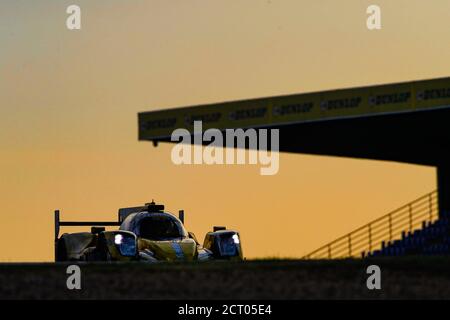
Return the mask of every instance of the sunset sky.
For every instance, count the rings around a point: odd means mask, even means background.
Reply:
[[[61,209],[63,220],[115,220],[119,207],[140,205],[153,199],[165,204],[168,211],[185,210],[187,228],[201,240],[214,224],[240,230],[245,257],[300,257],[319,246],[436,188],[435,168],[388,162],[292,154],[280,154],[280,170],[276,176],[261,176],[256,165],[200,166],[175,166],[170,159],[172,145],[161,144],[156,148],[137,139],[137,112],[266,96],[450,76],[450,2],[445,0],[370,0],[321,1],[285,0],[222,0],[218,1],[182,0],[98,0],[94,1],[0,0],[0,262],[25,261],[51,261],[53,257],[53,209]],[[370,32],[366,27],[366,7],[377,3],[382,9],[382,30]],[[72,4],[80,5],[82,14],[82,30],[70,31],[66,28],[66,7]]]

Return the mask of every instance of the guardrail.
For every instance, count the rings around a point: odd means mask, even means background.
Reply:
[[[395,240],[400,239],[408,233],[422,227],[423,222],[432,222],[438,219],[438,204],[437,189],[373,221],[325,245],[303,257],[303,259],[322,259],[355,258],[362,257],[369,252],[381,248],[383,241],[385,245]]]

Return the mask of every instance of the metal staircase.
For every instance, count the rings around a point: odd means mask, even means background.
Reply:
[[[437,191],[435,190],[375,220],[319,248],[303,257],[303,259],[329,259],[352,258],[359,258],[364,257],[371,252],[379,249],[392,243],[396,240],[402,239],[412,234],[414,231],[419,229],[427,223],[431,223],[438,219],[438,204]]]

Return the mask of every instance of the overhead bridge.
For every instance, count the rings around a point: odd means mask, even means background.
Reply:
[[[287,152],[393,161],[437,167],[438,185],[438,203],[441,212],[450,212],[450,77],[417,81],[306,93],[236,101],[138,113],[139,140],[158,142],[168,142],[174,129],[184,128],[192,132],[194,120],[202,121],[203,129],[214,128],[222,130],[230,128],[276,128],[280,130],[280,151]]]

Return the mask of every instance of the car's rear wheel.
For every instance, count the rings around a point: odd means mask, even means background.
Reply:
[[[63,238],[61,238],[57,240],[55,245],[56,247],[56,254],[55,261],[58,262],[64,261],[68,261],[67,252],[65,241],[65,239]]]
[[[101,261],[112,261],[112,258],[107,246],[106,241],[106,240],[103,235],[100,235],[98,240],[98,244],[96,250],[95,250],[99,258],[98,260]]]

